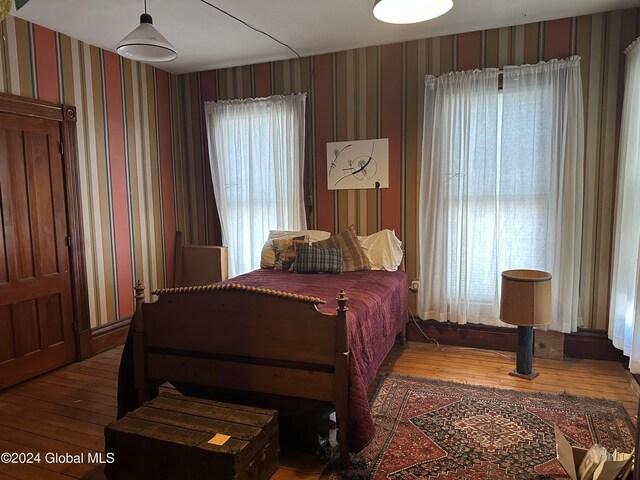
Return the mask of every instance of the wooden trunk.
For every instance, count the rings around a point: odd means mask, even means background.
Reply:
[[[105,465],[105,473],[108,479],[179,479],[258,480],[269,479],[278,468],[278,442],[277,411],[230,404],[168,393],[163,393],[105,428],[105,452],[112,455],[113,463]]]

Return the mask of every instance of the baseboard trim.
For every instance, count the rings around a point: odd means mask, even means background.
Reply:
[[[91,355],[95,355],[120,345],[125,342],[131,320],[130,317],[129,319],[125,319],[92,329],[91,344]]]
[[[622,351],[614,347],[605,330],[582,329],[577,332],[571,334],[565,335],[564,348],[564,352],[568,357],[579,358],[614,361],[619,361],[626,366],[628,365],[628,358],[623,355]]]
[[[416,319],[418,326],[411,320],[407,328],[407,340],[428,342],[418,328],[422,329],[427,336],[436,340],[441,344],[461,346],[494,350],[515,351],[517,343],[517,330],[513,328],[495,327],[471,324],[462,325],[446,322],[438,322],[434,320],[424,320]],[[564,354],[569,357],[578,358],[625,362],[629,361],[621,351],[615,348],[607,337],[607,332],[603,330],[585,330],[570,334],[564,334]]]
[[[517,343],[517,329],[513,329],[471,324],[461,325],[448,322],[438,322],[434,320],[423,320],[417,319],[415,323],[410,321],[407,328],[407,340],[429,342],[420,329],[430,338],[435,339],[439,344],[470,347],[494,350],[515,351]]]

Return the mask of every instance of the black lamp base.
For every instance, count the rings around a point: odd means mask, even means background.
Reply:
[[[532,368],[533,344],[534,330],[532,326],[517,326],[518,336],[518,341],[516,351],[516,367],[513,371],[509,372],[510,375],[530,380],[531,380],[540,374]]]
[[[533,369],[531,369],[531,373],[528,374],[520,373],[516,370],[518,369],[514,369],[508,373],[510,374],[509,375],[530,380],[532,380],[539,375],[539,372]]]

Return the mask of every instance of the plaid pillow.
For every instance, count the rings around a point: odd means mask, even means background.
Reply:
[[[314,242],[313,245],[319,248],[338,248],[342,250],[343,254],[343,271],[357,271],[370,269],[368,260],[365,251],[360,244],[357,238],[355,228],[352,224],[348,229],[341,233],[333,236],[326,240]]]
[[[342,251],[338,248],[326,248],[322,249],[305,243],[296,244],[296,260],[294,266],[294,273],[342,273],[343,259]]]
[[[272,244],[275,256],[274,270],[288,270],[295,260],[296,254],[295,246],[300,243],[308,243],[308,237],[304,235],[286,239],[274,239]]]

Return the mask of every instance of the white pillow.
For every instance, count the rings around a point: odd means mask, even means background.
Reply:
[[[368,236],[359,236],[357,237],[366,253],[370,266],[370,270],[380,270],[395,271],[400,265],[403,258],[402,243],[395,235],[393,230],[384,229]]]
[[[285,239],[303,235],[308,236],[310,244],[316,241],[328,239],[331,235],[330,232],[315,230],[291,231],[287,231],[271,230],[267,240],[262,248],[260,266],[262,268],[273,268],[275,263],[275,254],[273,247],[272,240],[277,239]]]

